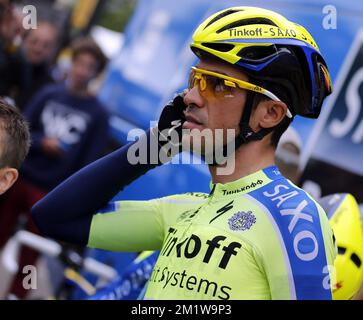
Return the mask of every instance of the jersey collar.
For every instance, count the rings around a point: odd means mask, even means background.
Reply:
[[[271,166],[264,169],[234,181],[225,184],[217,183],[216,184],[210,183],[211,193],[210,191],[210,196],[215,197],[226,197],[235,195],[248,193],[255,190],[260,188],[268,184],[273,181],[284,178],[276,166]]]

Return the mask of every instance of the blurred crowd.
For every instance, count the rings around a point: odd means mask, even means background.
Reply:
[[[23,26],[23,13],[8,0],[0,0],[0,96],[22,112],[30,125],[32,144],[27,158],[21,167],[18,180],[10,190],[0,197],[0,250],[17,229],[25,228],[32,232],[38,233],[30,217],[30,208],[50,191],[76,171],[105,154],[108,140],[108,113],[90,88],[90,83],[99,77],[107,63],[107,59],[95,41],[88,37],[75,39],[70,45],[69,68],[65,71],[60,69],[57,61],[61,32],[54,22],[38,17],[37,28],[26,30]],[[22,299],[26,298],[27,293],[22,284],[22,266],[35,264],[39,254],[25,247],[20,256],[19,271],[7,293],[13,294]]]

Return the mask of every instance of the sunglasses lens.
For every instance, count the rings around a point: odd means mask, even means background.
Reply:
[[[233,97],[232,91],[231,87],[226,85],[224,79],[215,76],[202,74],[193,70],[190,73],[188,89],[190,90],[198,85],[200,94],[206,98],[212,98],[210,97],[218,98]]]
[[[195,71],[193,69],[190,73],[188,87],[189,90],[193,89],[195,86],[199,85],[200,80],[201,78],[199,74],[197,75]]]
[[[214,76],[207,76],[207,80],[208,86],[213,94],[215,98],[221,98],[232,97],[232,89],[230,86],[226,85],[225,80]]]
[[[200,73],[196,72],[192,70],[190,74],[189,80],[189,84],[188,86],[189,90],[193,89],[194,87],[198,86],[198,87],[200,94],[204,96],[204,97],[208,96],[209,98],[210,94],[210,88],[208,87],[208,83],[206,79],[206,76]]]

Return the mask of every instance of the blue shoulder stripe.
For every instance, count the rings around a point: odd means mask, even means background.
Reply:
[[[275,229],[283,243],[281,244],[285,249],[287,269],[292,271],[291,278],[294,283],[290,283],[291,287],[291,299],[320,299],[332,299],[327,261],[323,236],[320,221],[318,209],[315,203],[302,190],[298,189],[292,185],[285,179],[278,179],[263,187],[248,194],[266,209],[266,214],[270,215],[270,219],[274,224]]]

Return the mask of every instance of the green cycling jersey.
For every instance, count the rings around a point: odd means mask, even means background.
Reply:
[[[147,201],[125,201],[115,202],[102,212],[93,216],[88,247],[117,251],[161,250],[148,285],[144,299],[218,299],[222,300],[235,299],[331,299],[332,268],[336,253],[333,233],[323,209],[305,192],[294,185],[282,176],[276,167],[272,166],[236,181],[225,184],[211,184],[211,194],[193,193],[178,195]]]

